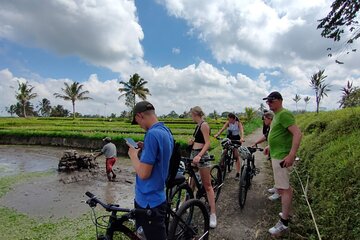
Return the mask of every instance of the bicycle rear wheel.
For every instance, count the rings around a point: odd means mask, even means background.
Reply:
[[[176,215],[171,223],[169,230],[168,239],[175,240],[202,239],[207,240],[209,237],[209,216],[205,206],[200,200],[194,199],[190,199],[184,203],[176,213]]]
[[[211,173],[210,171],[211,177],[211,182],[214,192],[215,198],[215,202],[217,201],[220,195],[221,190],[223,181],[223,174],[220,167],[218,165],[214,165],[211,169]]]
[[[238,198],[240,208],[243,209],[245,205],[247,195],[248,185],[249,172],[248,171],[247,166],[242,166],[241,175],[239,183],[239,187]]]

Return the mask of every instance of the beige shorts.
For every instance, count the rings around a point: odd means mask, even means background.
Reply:
[[[285,168],[281,168],[280,163],[283,160],[276,159],[272,159],[272,165],[274,177],[274,179],[275,185],[274,183],[275,188],[280,189],[289,189],[290,187],[289,178],[290,180],[290,173],[292,169],[292,167]]]

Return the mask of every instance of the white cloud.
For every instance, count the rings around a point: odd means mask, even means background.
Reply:
[[[107,67],[115,71],[118,71],[127,66],[128,62],[135,61],[141,61],[143,55],[143,51],[140,41],[144,38],[141,26],[138,23],[134,1],[122,0],[90,0],[78,1],[63,0],[41,1],[26,1],[15,0],[11,1],[2,1],[0,11],[0,38],[3,38],[20,43],[28,47],[38,47],[47,49],[56,52],[61,55],[77,55],[88,62],[93,64]]]
[[[180,48],[172,48],[172,53],[177,55],[180,54],[181,51]]]

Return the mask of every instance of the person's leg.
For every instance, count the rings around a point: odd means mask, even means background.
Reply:
[[[166,209],[166,202],[165,202],[160,205],[156,207],[152,208],[148,208],[150,209],[152,213],[150,217],[145,214],[136,214],[136,228],[142,226],[145,235],[147,240],[166,240],[166,229],[165,225]],[[144,209],[139,206],[135,203],[136,208]]]
[[[111,173],[110,175],[111,172],[110,159],[106,159],[106,172],[108,180],[111,181]]]
[[[236,161],[236,174],[235,178],[238,179],[240,178],[241,164],[241,162],[238,150],[237,149],[233,149],[233,154],[234,158]]]
[[[291,215],[292,199],[293,195],[293,191],[291,187],[287,189],[278,189],[278,193],[279,192],[281,196],[282,212],[282,219],[287,220],[288,220],[290,215]]]
[[[213,188],[211,184],[211,180],[210,171],[211,170],[210,166],[208,167],[203,167],[199,169],[200,174],[202,182],[203,185],[206,192],[208,201],[210,208],[210,226],[211,228],[215,228],[217,225],[216,213],[215,196]]]
[[[288,224],[289,220],[288,220],[291,209],[292,197],[293,196],[292,189],[290,186],[289,182],[290,174],[290,168],[281,168],[280,164],[281,160],[277,159],[272,159],[272,164],[274,175],[274,180],[276,189],[277,189],[281,196],[282,200],[282,212],[280,221],[273,227],[269,229],[269,232],[274,235],[276,235],[280,234],[288,229]]]

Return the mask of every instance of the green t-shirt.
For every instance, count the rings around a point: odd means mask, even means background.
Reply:
[[[295,119],[292,113],[285,109],[283,109],[276,113],[272,121],[269,134],[268,139],[270,150],[270,154],[272,158],[277,159],[282,159],[289,154],[292,146],[292,142],[293,136],[290,131],[289,132],[287,128],[295,124]]]

